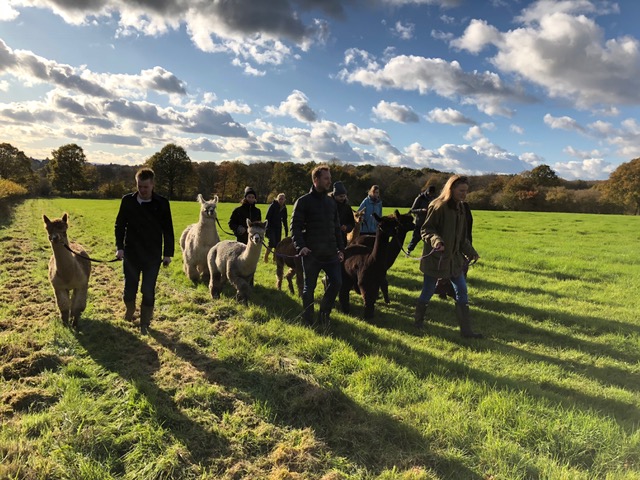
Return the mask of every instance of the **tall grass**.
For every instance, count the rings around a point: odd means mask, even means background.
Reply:
[[[640,310],[640,261],[636,252],[640,234],[640,217],[474,211],[474,243],[482,258],[468,273],[475,328],[486,334],[483,340],[460,339],[450,300],[433,299],[425,334],[412,329],[412,309],[422,283],[416,259],[399,257],[389,274],[391,304],[379,302],[374,323],[361,321],[362,301],[353,295],[351,316],[334,311],[332,331],[323,336],[300,325],[300,299],[275,288],[275,265],[260,263],[249,307],[236,304],[231,289],[213,302],[205,285],[193,286],[182,271],[178,246],[175,260],[159,277],[156,316],[149,336],[140,336],[135,326],[122,320],[120,264],[94,264],[88,306],[77,334],[62,327],[45,270],[50,251],[40,216],[70,213],[70,239],[84,245],[93,258],[113,259],[113,224],[119,201],[46,199],[23,202],[8,225],[1,225],[0,290],[0,478],[165,479],[447,479],[634,479],[640,477],[640,322],[636,313]],[[172,202],[176,236],[199,216],[197,202]],[[218,210],[224,230],[234,204],[220,204]]]

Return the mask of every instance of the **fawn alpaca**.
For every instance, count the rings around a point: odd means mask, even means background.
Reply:
[[[207,256],[210,249],[220,241],[216,226],[217,215],[216,210],[218,199],[217,194],[211,201],[205,201],[201,194],[198,194],[197,201],[201,204],[199,222],[186,227],[180,238],[180,244],[183,254],[183,269],[185,273],[194,283],[198,283],[201,279],[203,283],[209,283],[209,270],[207,262]]]
[[[228,280],[236,290],[236,298],[239,302],[247,304],[255,272],[258,264],[268,222],[246,220],[248,232],[248,245],[237,241],[226,240],[218,243],[209,251],[207,258],[210,274],[209,286],[212,298],[219,298],[223,286]]]
[[[83,247],[78,244],[69,244],[67,236],[68,222],[68,216],[65,212],[61,219],[50,220],[46,215],[42,215],[53,252],[49,262],[48,272],[50,282],[53,288],[57,304],[62,318],[63,324],[68,325],[71,317],[71,326],[77,330],[80,316],[86,307],[89,279],[91,271],[91,264],[89,260],[81,257],[87,255]]]

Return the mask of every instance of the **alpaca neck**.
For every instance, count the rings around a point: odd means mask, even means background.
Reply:
[[[376,232],[375,240],[373,248],[371,255],[372,260],[381,264],[386,263],[387,253],[389,242],[389,234],[384,233],[382,229],[378,228]]]
[[[63,274],[67,272],[73,272],[75,261],[73,253],[66,249],[64,245],[60,243],[54,243],[50,245],[52,246],[53,254],[55,259],[57,272]]]
[[[219,241],[219,236],[217,230],[215,217],[208,217],[201,215],[199,221],[195,226],[195,229],[198,237],[203,240],[205,244],[212,243]]]
[[[262,242],[257,244],[256,244],[250,240],[247,245],[243,252],[238,258],[240,264],[245,268],[242,269],[246,271],[249,270],[252,274],[256,267],[259,261],[262,246]]]
[[[402,249],[407,233],[406,231],[402,230],[398,230],[390,237],[389,244],[387,250],[387,259],[390,266],[394,262],[397,257]]]

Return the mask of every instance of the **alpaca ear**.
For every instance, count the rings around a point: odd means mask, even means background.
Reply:
[[[68,218],[68,214],[65,212],[62,217],[62,219],[63,223],[67,223]]]
[[[205,203],[204,199],[201,194],[198,194],[197,199],[197,200],[200,204],[204,204]]]
[[[265,220],[264,223],[264,228],[266,229],[268,224],[268,220]]]
[[[219,200],[218,196],[216,195],[214,195],[213,200],[213,202],[217,204]]]
[[[251,223],[253,223],[248,219],[246,219],[246,221],[247,227],[251,227]]]
[[[43,219],[46,225],[50,225],[51,223],[50,219],[45,215],[43,215]]]
[[[394,212],[394,214],[396,218],[400,217],[401,214],[400,214],[399,210],[396,209]]]

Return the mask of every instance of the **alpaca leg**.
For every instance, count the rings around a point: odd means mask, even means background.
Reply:
[[[198,271],[195,265],[189,264],[185,264],[185,271],[190,280],[194,283],[198,283],[200,276]]]
[[[289,290],[291,294],[294,294],[294,290],[292,278],[296,275],[296,273],[294,269],[290,268],[288,272],[287,273],[286,277],[288,284]]]
[[[296,266],[295,270],[296,282],[298,291],[298,295],[302,298],[302,295],[304,287],[304,274],[301,264],[300,267]]]
[[[210,292],[213,299],[217,299],[220,298],[220,294],[222,290],[222,277],[221,273],[216,271],[212,273],[209,283]]]
[[[383,298],[386,304],[389,304],[390,302],[388,291],[388,282],[386,274],[386,272],[381,282],[380,288],[382,292]]]
[[[276,256],[276,286],[278,290],[282,290],[282,281],[284,277],[284,265]]]
[[[350,314],[350,292],[352,285],[351,279],[343,277],[343,282],[340,290],[339,297],[339,301],[342,312],[346,314]]]
[[[207,284],[208,284],[210,279],[210,275],[208,267],[205,263],[204,265],[202,265],[198,266],[198,276],[202,278],[202,283]]]
[[[251,288],[249,280],[242,277],[236,275],[230,277],[229,281],[233,286],[236,290],[236,300],[243,304],[247,304]]]
[[[54,289],[57,305],[59,309],[61,316],[63,324],[67,325],[69,322],[70,309],[71,305],[69,294],[69,290],[63,289]]]
[[[374,312],[375,302],[379,293],[378,288],[372,289],[372,292],[367,292],[366,289],[361,286],[362,297],[364,301],[364,311],[363,316],[365,320],[371,320],[374,316]]]
[[[78,322],[82,313],[86,308],[87,299],[88,291],[88,286],[84,286],[78,289],[74,289],[72,294],[71,301],[72,306],[71,309],[72,325],[75,329],[78,327]]]

